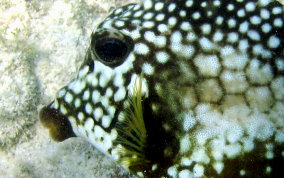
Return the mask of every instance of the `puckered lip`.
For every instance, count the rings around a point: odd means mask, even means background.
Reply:
[[[39,117],[41,122],[43,126],[49,129],[50,136],[56,141],[60,142],[65,140],[71,137],[75,137],[76,136],[72,129],[72,127],[67,117],[65,116],[57,110],[53,108],[51,108],[52,103],[42,108],[39,113]]]

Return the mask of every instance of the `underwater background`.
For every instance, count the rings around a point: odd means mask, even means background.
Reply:
[[[86,141],[80,138],[70,139],[60,143],[54,141],[49,137],[48,130],[41,125],[38,118],[38,110],[44,105],[50,102],[60,88],[65,85],[74,77],[84,57],[86,49],[89,45],[90,35],[94,28],[112,9],[136,1],[126,0],[37,0],[0,0],[0,7],[0,177],[10,178],[17,177],[29,178],[40,177],[129,177],[127,172],[97,150]]]

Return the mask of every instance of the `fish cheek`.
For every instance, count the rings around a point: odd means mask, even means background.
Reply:
[[[60,142],[65,140],[71,137],[75,137],[76,136],[73,131],[70,123],[66,116],[65,116],[62,114],[57,110],[47,106],[43,108],[42,108],[39,114],[39,117],[41,122],[43,126],[49,129],[50,136],[51,136],[53,140]]]

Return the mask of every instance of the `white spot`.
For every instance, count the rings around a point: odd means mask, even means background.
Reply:
[[[93,110],[93,108],[91,104],[89,103],[88,103],[85,105],[85,109],[86,113],[91,114]]]
[[[156,6],[154,7],[156,11],[159,11],[163,9],[164,5],[164,3],[162,2],[158,2],[154,5]]]
[[[142,67],[143,72],[148,75],[152,75],[154,72],[154,68],[151,64],[147,63],[144,63]]]
[[[118,27],[123,27],[125,24],[125,22],[120,20],[116,20],[115,22],[115,26]]]
[[[175,3],[171,3],[168,7],[168,11],[171,12],[173,12],[175,10],[176,6],[176,4]]]
[[[190,42],[192,42],[196,40],[197,38],[197,37],[193,32],[189,32],[186,37],[186,39]]]
[[[86,80],[88,83],[94,87],[98,85],[98,80],[95,73],[91,73],[87,75]]]
[[[185,166],[189,166],[193,163],[192,162],[189,158],[184,158],[184,156],[181,160],[181,165]]]
[[[94,92],[93,90],[92,96],[92,100],[94,104],[100,102],[100,97],[101,97],[100,93],[96,90]]]
[[[146,21],[142,23],[142,26],[145,28],[153,28],[155,24],[153,21]]]
[[[164,33],[168,31],[169,29],[167,25],[163,24],[159,24],[158,27],[159,32]]]
[[[239,48],[242,52],[246,52],[246,50],[247,50],[249,46],[248,41],[247,39],[244,39],[240,41],[239,44]]]
[[[210,158],[208,157],[206,153],[206,149],[204,148],[200,148],[198,149],[193,151],[192,155],[191,156],[192,161],[194,161],[198,163],[203,163],[208,164],[210,162]]]
[[[267,174],[270,174],[272,170],[273,169],[269,166],[267,166],[265,170]]]
[[[155,45],[158,47],[163,48],[161,47],[165,47],[166,43],[166,39],[167,40],[165,36],[157,36],[155,41]]]
[[[227,145],[224,150],[224,152],[228,158],[233,158],[237,156],[237,155],[241,153],[242,148],[240,144],[236,143],[238,144]]]
[[[208,38],[202,37],[199,41],[199,43],[202,49],[206,50],[207,51],[212,50],[212,49],[214,45]]]
[[[136,12],[135,12],[133,16],[137,18],[142,16],[143,12],[144,11],[140,10]]]
[[[201,16],[199,12],[194,12],[192,15],[193,19],[198,20]]]
[[[74,104],[74,105],[76,108],[80,107],[81,103],[81,100],[77,98],[76,97]]]
[[[246,55],[238,53],[237,54],[233,48],[234,47],[226,46],[221,51],[221,56],[223,60],[223,64],[227,67],[231,69],[243,69],[247,63],[248,61],[248,57]]]
[[[265,154],[266,159],[273,159],[274,157],[274,153],[271,151],[267,151]]]
[[[168,24],[172,27],[176,25],[177,21],[176,17],[170,17],[168,20]]]
[[[186,11],[182,10],[179,12],[180,17],[185,17],[186,15]]]
[[[228,42],[234,43],[238,41],[238,34],[236,32],[232,32],[228,34],[228,40],[227,38]]]
[[[282,8],[278,6],[279,7],[275,7],[272,9],[272,13],[275,15],[283,13],[282,12]]]
[[[213,40],[214,42],[218,42],[222,41],[223,37],[224,36],[222,32],[218,31],[216,32],[215,32],[213,36]]]
[[[163,64],[167,62],[169,59],[169,55],[165,52],[161,51],[156,53],[156,58],[158,62]]]
[[[209,24],[205,24],[201,26],[202,33],[205,34],[209,34],[211,31],[211,25]]]
[[[224,19],[222,16],[218,16],[216,19],[216,24],[221,25],[223,23]]]
[[[201,8],[202,6],[203,8],[207,6],[207,3],[206,2],[202,2],[201,4]]]
[[[139,43],[135,45],[134,50],[137,54],[146,55],[149,53],[149,48],[146,44],[142,43]]]
[[[193,46],[191,45],[183,45],[180,47],[182,47],[181,49],[181,53],[180,54],[188,59],[190,59],[190,57],[194,54],[195,50]]]
[[[59,105],[58,101],[59,100],[55,99],[53,104],[51,106],[55,108],[56,109],[58,109]]]
[[[243,9],[241,9],[237,11],[238,18],[239,17],[243,17],[247,14],[245,14],[245,10]]]
[[[118,14],[122,13],[123,9],[122,11],[122,8],[119,8],[115,10],[114,13],[114,14],[118,15]]]
[[[245,22],[241,23],[239,27],[239,31],[242,33],[246,33],[248,30],[249,24],[246,20]]]
[[[156,38],[156,37],[153,31],[147,31],[144,33],[144,37],[147,41],[151,42],[154,42]]]
[[[85,116],[83,112],[79,112],[77,116],[78,119],[82,122],[84,120]]]
[[[60,112],[63,114],[67,114],[67,110],[64,105],[60,105]]]
[[[208,12],[207,10],[207,16],[210,17],[213,15],[213,12],[209,10]]]
[[[66,90],[64,88],[62,89],[58,92],[57,97],[61,98],[62,97],[66,94]]]
[[[130,34],[133,39],[139,39],[141,36],[141,34],[139,30],[137,29],[136,29],[132,31],[131,32]]]
[[[257,31],[253,30],[249,30],[247,34],[249,38],[255,41],[259,41],[260,39],[260,35]]]
[[[120,87],[116,93],[114,95],[114,99],[116,102],[119,101],[123,100],[125,98],[126,92],[125,88],[124,87]]]
[[[228,24],[229,28],[234,28],[236,25],[236,20],[232,18],[231,17],[228,21]]]
[[[90,92],[91,91],[87,90],[83,93],[83,98],[82,96],[83,100],[88,100],[90,97]]]
[[[173,32],[170,38],[171,39],[171,43],[181,43],[182,37],[181,33],[178,31],[174,31],[176,32]]]
[[[243,149],[245,152],[249,152],[253,150],[254,148],[254,143],[252,139],[250,138],[251,139],[245,138],[243,140],[242,138],[243,145]]]
[[[264,50],[262,45],[260,44],[256,44],[258,45],[253,46],[253,54],[257,55],[261,54]]]
[[[250,18],[250,22],[255,25],[262,23],[261,22],[261,18],[260,17],[255,15],[256,16],[254,16]]]
[[[202,165],[196,164],[193,169],[194,176],[197,177],[202,177],[204,174],[204,167]]]
[[[228,130],[227,136],[227,140],[230,142],[228,143],[235,143],[240,140],[240,139],[243,135],[244,134],[244,130],[239,126],[235,126],[231,128]]]
[[[270,12],[266,9],[261,9],[260,14],[261,18],[265,19],[269,19],[270,17]]]
[[[144,14],[143,18],[146,20],[150,20],[154,15],[154,13],[150,12],[146,12],[148,13]]]
[[[135,11],[139,9],[140,9],[141,5],[140,7],[140,4],[136,4],[135,6],[134,4],[133,10]]]
[[[108,116],[103,116],[102,119],[102,125],[104,128],[108,128],[110,125],[112,119]]]
[[[217,7],[221,5],[221,4],[220,0],[214,0],[213,4],[215,5],[213,6],[217,6]]]
[[[251,12],[255,10],[256,6],[255,8],[255,3],[253,2],[248,2],[245,6],[245,8],[247,12]]]
[[[230,11],[234,10],[234,5],[232,4],[228,4],[227,6],[227,10]]]
[[[143,5],[145,10],[148,10],[152,8],[153,6],[152,0],[145,0]]]
[[[169,167],[167,171],[168,175],[174,177],[178,176],[177,175],[177,166],[171,166],[173,167]]]
[[[89,118],[85,121],[84,125],[85,129],[90,132],[91,132],[94,127],[94,120],[92,118]]]
[[[276,59],[276,64],[278,65],[276,65],[279,71],[283,71],[284,69],[284,59],[278,58],[280,59]]]
[[[196,120],[194,118],[191,114],[186,114],[184,118],[183,119],[183,127],[184,131],[188,131],[196,124]]]
[[[110,107],[109,106],[109,98],[105,97],[107,96],[102,96],[100,100],[100,103],[106,108]]]
[[[241,169],[243,170],[240,170],[239,174],[241,175],[239,176],[244,176],[246,174],[245,170]]]
[[[276,27],[280,27],[279,28],[283,26],[283,19],[279,18],[277,18],[273,21],[273,25]]]
[[[183,170],[179,172],[179,178],[188,178],[193,177],[192,173],[188,170]]]
[[[189,134],[187,134],[181,138],[180,141],[180,148],[179,152],[181,153],[185,153],[189,151],[191,146],[190,139],[190,138]]]
[[[86,87],[86,82],[84,81],[76,80],[72,82],[68,85],[68,88],[72,90],[75,94],[77,94],[81,93],[84,88]]]
[[[247,129],[247,133],[249,137],[253,137],[261,141],[267,140],[268,139],[272,137],[275,131],[275,127],[272,122],[268,120],[265,116],[261,115],[252,115],[248,120],[246,128]],[[261,104],[265,104],[265,108],[267,105],[269,110],[269,104],[265,100],[268,96],[270,100],[272,95],[268,95],[267,92],[269,92],[269,89],[264,87],[259,87],[248,91],[247,96],[248,100],[252,106],[252,108],[255,108],[255,104],[257,104],[261,106]],[[259,101],[253,101],[254,97],[258,97],[261,99],[255,98]],[[261,112],[265,110],[263,108],[259,108]]]
[[[74,98],[73,95],[72,95],[68,92],[67,92],[64,98],[64,99],[67,103],[71,103],[72,102]]]
[[[89,66],[88,65],[84,66],[80,71],[79,70],[78,77],[82,78],[86,76],[89,71]]]
[[[159,14],[155,17],[157,21],[163,21],[165,17],[165,14],[160,14],[162,13]]]
[[[275,36],[271,36],[268,41],[269,42],[267,42],[269,47],[271,48],[275,48],[279,47],[280,43],[280,39],[279,38]]]
[[[189,22],[182,22],[180,26],[181,29],[185,31],[189,31],[191,28],[191,26]]]
[[[108,114],[109,112],[110,117],[113,117],[115,113],[116,110],[114,106],[110,106],[106,109],[108,109]]]
[[[278,131],[275,136],[275,141],[279,143],[284,143],[284,131]]]
[[[263,32],[266,33],[270,32],[272,28],[272,26],[270,24],[266,23],[261,26]]]
[[[224,70],[221,75],[221,80],[223,84],[226,91],[230,93],[239,93],[243,92],[247,89],[248,85],[248,84],[246,80],[245,75],[243,72],[238,71],[234,71]]]
[[[101,73],[101,74],[99,78],[99,83],[100,87],[105,88],[108,82],[109,82],[112,75],[108,73],[105,72]]]
[[[185,3],[186,8],[187,7],[191,7],[193,4],[194,3],[193,0],[187,0]]]
[[[121,74],[116,74],[114,80],[114,85],[118,87],[122,86],[124,84],[124,80]]]
[[[106,91],[105,97],[106,96],[107,97],[111,97],[113,94],[113,90],[110,88],[109,87]]]
[[[103,110],[99,107],[95,109],[93,113],[94,117],[98,122],[99,120],[103,115]]]
[[[263,6],[264,7],[268,5],[271,1],[272,0],[259,0],[260,7],[261,6]]]
[[[219,174],[223,171],[224,167],[224,164],[223,163],[218,161],[219,162],[214,163],[213,166],[216,172]]]

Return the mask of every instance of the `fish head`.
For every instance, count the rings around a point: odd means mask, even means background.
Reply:
[[[227,177],[277,175],[281,170],[280,166],[284,161],[284,124],[283,120],[284,62],[283,5],[269,0],[262,0],[246,2],[242,0],[228,1],[200,1],[186,0],[172,1],[145,0],[140,4],[130,4],[114,10],[96,29],[92,34],[90,44],[83,63],[76,78],[60,90],[52,103],[41,110],[40,117],[43,124],[48,127],[53,138],[59,141],[75,136],[83,137],[105,154],[116,160],[123,166],[136,175],[150,177],[164,176],[175,177]],[[257,172],[253,171],[256,166]]]

